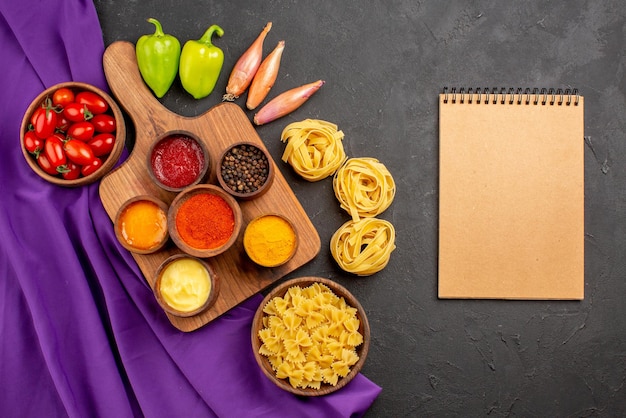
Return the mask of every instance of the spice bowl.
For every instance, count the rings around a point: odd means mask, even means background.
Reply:
[[[216,175],[220,186],[230,194],[240,200],[251,200],[259,197],[268,191],[271,186],[274,178],[274,166],[267,150],[254,143],[244,141],[235,143],[223,151],[218,161],[219,162],[216,168]]]
[[[243,243],[244,249],[249,258],[258,265],[264,267],[278,267],[286,263],[293,257],[296,252],[298,244],[298,236],[295,228],[292,222],[286,217],[276,213],[269,213],[257,217],[250,221],[244,230]]]
[[[183,131],[170,131],[154,141],[151,145],[147,154],[147,171],[152,181],[163,189],[172,192],[179,192],[188,187],[199,184],[205,179],[210,167],[210,156],[204,143],[189,132]]]
[[[210,184],[199,184],[185,189],[176,196],[172,202],[168,211],[168,227],[170,236],[177,247],[186,253],[193,256],[203,258],[216,256],[228,250],[237,240],[242,224],[242,211],[236,199],[217,186]]]
[[[120,157],[125,145],[126,129],[124,117],[118,105],[106,92],[90,84],[79,82],[64,82],[52,86],[40,93],[30,104],[24,114],[20,129],[20,143],[24,158],[33,171],[48,182],[64,187],[76,187],[94,183],[114,168]],[[80,149],[82,153],[67,153],[66,148],[70,138],[89,145],[88,149],[82,144],[75,143],[73,150]],[[45,144],[47,140],[50,144],[47,151]],[[71,114],[73,121],[65,115]],[[81,127],[71,127],[79,123]],[[98,137],[98,144],[93,144]]]
[[[140,195],[129,199],[121,205],[116,215],[114,222],[114,228],[116,237],[123,247],[132,252],[139,254],[148,254],[153,253],[161,249],[168,240],[169,236],[167,222],[168,207],[166,203],[155,197],[150,195]]]
[[[269,291],[255,313],[251,330],[251,342],[255,358],[263,373],[275,384],[284,390],[300,396],[323,396],[334,392],[346,386],[361,370],[368,354],[370,342],[370,328],[365,311],[359,302],[346,288],[331,280],[319,277],[301,277],[285,281]],[[294,313],[289,315],[289,324],[284,324],[282,314],[288,310]],[[310,373],[302,373],[301,365],[306,363]],[[288,325],[294,332],[283,332]],[[292,334],[297,334],[298,343],[293,340]],[[323,314],[333,311],[332,316]]]
[[[155,297],[162,308],[170,314],[181,317],[188,317],[200,314],[212,306],[216,299],[219,292],[219,282],[218,277],[210,265],[203,260],[195,257],[183,254],[176,254],[163,261],[157,270],[154,291]]]

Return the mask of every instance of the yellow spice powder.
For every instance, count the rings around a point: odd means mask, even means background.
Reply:
[[[251,259],[258,264],[267,267],[274,267],[282,264],[288,260],[293,254],[296,247],[296,235],[294,230],[289,222],[281,217],[276,215],[266,215],[252,221],[248,226],[244,234],[243,244],[246,252]]]
[[[131,246],[140,250],[148,250],[158,245],[164,238],[167,232],[167,218],[165,213],[156,203],[146,200],[140,200],[130,204],[123,212],[121,216],[121,234],[125,241]]]

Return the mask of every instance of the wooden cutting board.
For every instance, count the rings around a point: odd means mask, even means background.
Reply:
[[[152,195],[169,204],[176,197],[175,193],[165,191],[152,183],[147,170],[147,154],[152,143],[170,133],[190,133],[204,142],[210,155],[212,171],[207,183],[217,184],[215,170],[220,153],[235,141],[249,141],[264,149],[265,145],[246,115],[238,105],[227,102],[219,104],[198,117],[184,117],[170,111],[157,100],[142,80],[136,61],[134,44],[124,41],[119,41],[110,45],[105,51],[103,61],[105,74],[113,95],[132,120],[136,128],[135,144],[129,157],[118,167],[102,179],[99,190],[101,199],[105,209],[113,222],[119,208],[127,199],[139,195]],[[311,260],[320,252],[320,236],[273,160],[275,177],[271,188],[263,195],[251,201],[240,201],[243,217],[242,229],[237,241],[229,250],[216,257],[206,259],[219,278],[219,295],[213,306],[203,313],[192,317],[183,318],[164,313],[175,327],[186,332],[197,329]],[[257,216],[266,213],[279,213],[292,220],[299,238],[297,252],[289,262],[277,268],[260,268],[248,259],[242,244],[243,231],[248,222]],[[148,282],[153,287],[156,279],[155,273],[160,264],[168,257],[181,252],[171,241],[160,251],[149,255],[132,254]]]

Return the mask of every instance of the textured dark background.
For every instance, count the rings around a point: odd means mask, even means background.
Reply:
[[[368,417],[441,416],[624,416],[626,412],[626,196],[625,29],[626,1],[445,1],[383,0],[366,2],[346,1],[142,1],[96,0],[106,45],[117,40],[136,41],[141,34],[154,32],[146,17],[160,19],[166,31],[183,41],[198,38],[211,23],[221,25],[226,35],[213,41],[225,51],[225,65],[214,94],[197,102],[183,92],[178,81],[163,100],[165,107],[184,115],[199,115],[220,101],[232,66],[269,20],[274,23],[264,45],[267,54],[281,38],[287,42],[279,77],[271,94],[322,78],[327,84],[298,111],[257,130],[278,163],[284,146],[278,138],[288,122],[317,117],[336,123],[345,134],[344,144],[349,157],[376,157],[388,167],[397,182],[397,199],[381,217],[394,223],[397,231],[397,247],[387,268],[374,276],[359,279],[339,270],[327,250],[331,235],[347,218],[334,198],[331,179],[315,183],[303,181],[281,162],[280,167],[317,228],[323,243],[319,256],[290,276],[314,275],[331,278],[347,286],[366,308],[372,330],[372,345],[363,373],[384,389],[368,413]],[[438,94],[444,86],[487,87],[577,87],[585,98],[585,301],[445,301],[437,299],[438,145]]]

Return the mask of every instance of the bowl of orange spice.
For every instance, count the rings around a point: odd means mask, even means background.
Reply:
[[[169,234],[178,248],[190,255],[202,258],[212,257],[221,254],[230,248],[237,239],[242,225],[242,211],[237,201],[220,187],[209,184],[200,184],[185,189],[172,201],[168,213],[168,226]]]
[[[168,207],[164,202],[150,195],[141,195],[130,198],[122,204],[116,215],[114,226],[115,233],[118,240],[126,249],[132,252],[140,254],[147,254],[152,253],[162,248],[168,240],[168,234],[167,217]]]

